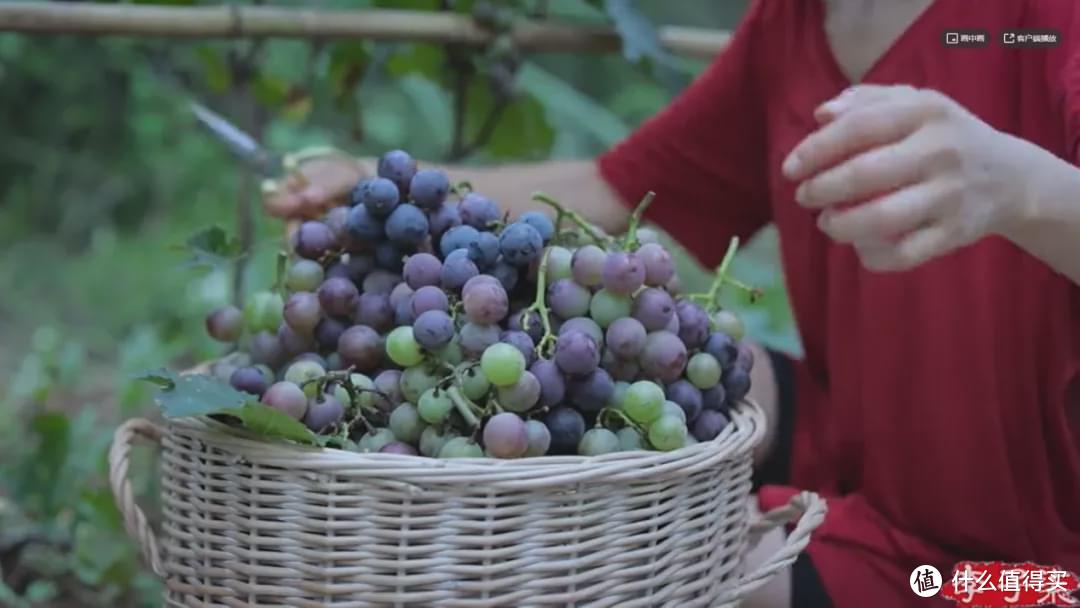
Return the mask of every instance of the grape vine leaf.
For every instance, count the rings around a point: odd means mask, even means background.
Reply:
[[[243,246],[237,238],[228,234],[224,229],[216,225],[200,231],[188,238],[184,244],[175,248],[187,252],[190,256],[186,265],[192,268],[213,270],[220,268],[245,256]]]
[[[239,419],[248,430],[262,437],[286,439],[309,445],[319,445],[318,437],[300,422],[279,411],[258,402],[250,395],[235,389],[227,383],[213,376],[204,374],[190,374],[180,375],[165,368],[144,373],[139,379],[156,384],[161,390],[156,399],[165,416],[170,418],[217,415],[227,415]]]

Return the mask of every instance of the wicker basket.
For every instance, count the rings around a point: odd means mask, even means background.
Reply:
[[[262,441],[206,419],[172,419],[164,429],[146,420],[131,420],[117,431],[110,455],[111,483],[128,529],[165,585],[167,606],[550,606],[730,606],[793,562],[825,515],[825,503],[811,492],[799,495],[789,505],[750,522],[751,452],[764,433],[764,417],[757,405],[746,403],[732,411],[732,423],[717,439],[671,452],[614,453],[596,457],[546,457],[515,460],[475,459],[449,460],[316,449]],[[139,437],[161,442],[163,508],[161,537],[156,536],[135,501],[127,476],[131,443]],[[757,571],[744,574],[741,561],[754,533],[798,520],[784,547]]]

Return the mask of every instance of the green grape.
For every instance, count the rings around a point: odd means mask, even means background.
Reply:
[[[397,439],[405,443],[416,445],[427,426],[420,417],[417,407],[410,403],[401,403],[391,413],[388,424],[389,428]]]
[[[268,291],[262,291],[252,295],[245,306],[244,313],[245,320],[251,332],[267,331],[276,333],[283,320],[284,300],[280,294]]]
[[[604,428],[592,428],[585,433],[579,443],[578,448],[578,454],[585,456],[592,456],[619,451],[620,443],[618,436],[613,432]]]
[[[700,443],[691,433],[687,433],[686,438],[685,436],[683,447],[686,447]]]
[[[342,404],[346,407],[346,411],[350,409],[351,402],[349,394],[346,388],[341,384],[335,383],[332,385],[328,385],[327,388],[328,388],[327,392],[330,394]]]
[[[299,259],[291,265],[287,271],[285,279],[285,284],[288,289],[295,292],[299,291],[314,292],[324,280],[324,271],[321,265],[316,261],[305,259]]]
[[[686,376],[688,380],[698,388],[704,390],[711,388],[720,382],[722,371],[721,367],[717,359],[712,354],[701,352],[692,356],[687,363]]]
[[[603,287],[594,294],[591,301],[589,314],[594,321],[604,329],[617,319],[631,316],[632,306],[632,297],[615,293]]]
[[[475,368],[470,368],[462,374],[462,382],[461,389],[464,396],[471,400],[476,401],[480,400],[487,394],[491,387],[491,384],[486,377]]]
[[[420,417],[429,424],[437,424],[442,422],[448,416],[454,405],[448,394],[444,391],[436,388],[426,390],[420,397],[417,406]]]
[[[357,389],[356,400],[353,405],[366,409],[374,407],[376,395],[374,394],[375,386],[373,381],[368,375],[357,373],[353,373],[349,376],[351,384]]]
[[[401,376],[399,383],[402,393],[406,400],[415,404],[419,399],[421,394],[428,390],[437,386],[440,380],[438,376],[434,375],[429,367],[424,365],[417,365],[404,370]]]
[[[623,410],[631,419],[640,424],[648,424],[661,416],[663,412],[663,405],[665,398],[663,389],[655,383],[648,381],[637,381],[629,386],[623,400]]]
[[[460,341],[456,333],[450,343],[435,353],[439,360],[444,363],[455,366],[460,364],[464,359],[463,353],[460,345]]]
[[[289,366],[284,375],[284,380],[288,381],[301,386],[308,397],[315,397],[318,382],[311,382],[305,386],[303,383],[317,379],[325,375],[326,371],[319,363],[309,360],[300,360]]]
[[[642,450],[646,449],[645,443],[640,433],[634,427],[626,426],[619,430],[616,434],[619,439],[619,451],[629,451]]]
[[[683,408],[678,404],[669,400],[663,402],[662,411],[663,409],[662,416],[673,416],[678,418],[685,424],[687,423],[686,418],[686,414]]]
[[[386,340],[386,348],[387,354],[393,362],[403,367],[411,367],[417,365],[423,361],[423,355],[420,345],[415,341],[412,326],[399,326],[388,334]]]
[[[614,383],[614,390],[606,406],[620,411],[623,409],[623,405],[627,391],[630,387],[630,383],[623,381],[618,381]]]
[[[496,343],[486,348],[481,357],[481,370],[490,383],[496,386],[510,386],[518,381],[525,369],[526,363],[525,357],[515,346],[505,343]]]
[[[378,428],[364,434],[357,443],[359,452],[377,452],[387,444],[397,440],[393,432],[387,428]]]
[[[665,415],[657,419],[649,426],[648,433],[649,442],[659,451],[671,451],[683,447],[688,431],[686,425],[677,417]]]
[[[438,457],[442,459],[463,458],[479,458],[484,456],[484,452],[480,445],[470,439],[463,437],[456,437],[447,441],[440,450]]]
[[[573,253],[564,247],[558,246],[554,246],[549,248],[547,255],[547,284],[549,285],[561,279],[568,279],[572,278],[571,262]]]
[[[440,431],[439,427],[435,426],[427,426],[421,434],[419,442],[419,451],[422,455],[434,458],[438,456],[443,446],[451,439],[456,436],[449,432],[445,433]]]
[[[732,312],[727,310],[721,310],[713,314],[713,323],[716,330],[726,334],[737,342],[742,340],[745,334],[745,326],[740,318]]]

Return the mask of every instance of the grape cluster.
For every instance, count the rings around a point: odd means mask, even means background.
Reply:
[[[549,199],[556,216],[530,211],[510,220],[493,201],[463,184],[454,186],[439,169],[422,169],[406,151],[394,150],[381,157],[376,177],[362,180],[352,192],[349,205],[331,210],[322,220],[302,223],[292,237],[290,261],[274,289],[254,294],[242,311],[228,305],[207,315],[205,328],[214,339],[240,347],[214,364],[213,374],[323,435],[337,438],[350,449],[443,458],[476,457],[514,458],[552,454],[594,455],[625,450],[671,450],[717,437],[728,423],[728,409],[748,394],[753,355],[742,341],[744,329],[738,317],[697,294],[681,297],[673,259],[648,228],[638,228],[638,212],[625,236],[615,239]]]

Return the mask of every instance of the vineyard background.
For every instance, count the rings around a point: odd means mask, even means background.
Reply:
[[[194,123],[185,103],[187,93],[230,116],[278,151],[326,143],[366,156],[402,146],[424,159],[488,165],[511,161],[588,157],[605,150],[666,104],[704,68],[705,62],[667,56],[655,45],[653,23],[731,29],[745,8],[745,0],[638,1],[523,0],[500,3],[507,12],[493,23],[529,16],[617,25],[625,43],[623,55],[545,53],[525,55],[512,79],[506,73],[508,49],[456,50],[429,44],[358,41],[198,41],[0,34],[0,295],[0,605],[154,606],[158,603],[157,583],[141,565],[123,530],[105,481],[105,450],[119,420],[153,411],[149,389],[131,380],[136,373],[165,364],[179,367],[220,354],[201,329],[204,312],[271,278],[272,250],[279,245],[282,224],[259,214],[255,181]],[[766,289],[764,301],[751,307],[739,299],[728,302],[744,314],[753,337],[792,353],[800,352],[776,260],[776,236],[768,229],[737,258],[735,276]],[[255,245],[254,258],[238,283],[227,268],[195,275],[178,249],[191,234],[215,223]],[[474,2],[380,1],[370,2],[312,2],[312,7],[474,11]],[[154,453],[147,450],[135,478],[152,511]],[[708,274],[684,254],[679,269],[691,289],[704,283]],[[467,100],[460,121],[455,121],[456,89],[471,68],[476,75],[461,87]],[[488,138],[482,127],[500,106]]]

